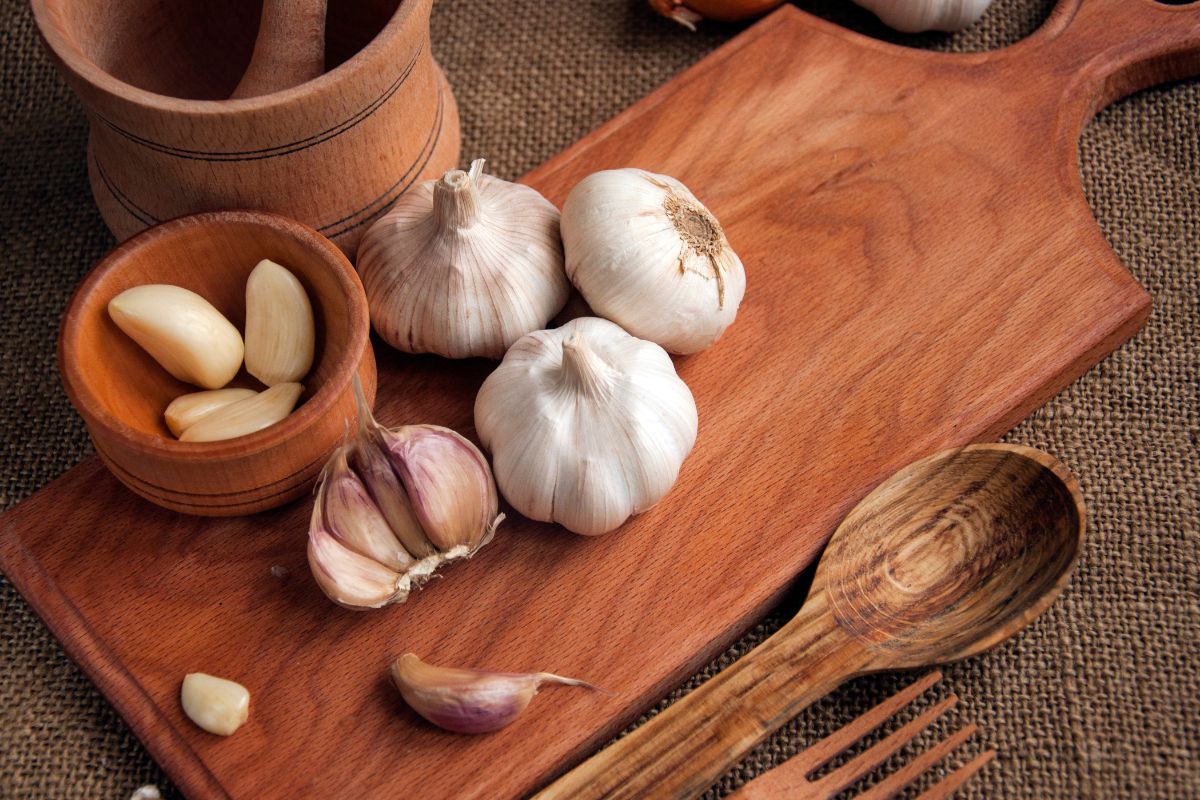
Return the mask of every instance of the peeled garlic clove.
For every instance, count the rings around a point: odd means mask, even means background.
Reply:
[[[741,261],[732,250],[718,221],[683,184],[671,177],[636,169],[597,171],[573,187],[563,206],[561,225],[568,276],[595,313],[616,323],[635,336],[657,343],[673,353],[694,353],[711,345],[733,321],[745,291],[746,278]]]
[[[243,341],[236,328],[202,296],[181,287],[162,284],[149,284],[131,288],[117,295],[108,304],[109,315],[121,330],[133,339],[175,378],[209,389],[217,389],[226,385],[238,373],[243,357]]]
[[[340,448],[327,467],[318,492],[315,514],[321,517],[325,528],[347,547],[394,571],[402,571],[414,562],[414,558],[401,544],[358,476],[350,469],[346,455],[347,447]]]
[[[543,683],[554,683],[596,689],[589,683],[548,673],[525,674],[488,672],[475,670],[439,667],[424,663],[413,653],[403,655],[391,665],[390,672],[393,680],[407,704],[432,724],[447,730],[463,733],[483,733],[493,731],[508,725],[524,710]]]
[[[419,522],[426,538],[440,551],[447,552],[458,546],[464,546],[473,552],[491,531],[498,514],[498,494],[492,480],[480,478],[491,473],[486,461],[475,446],[451,429],[432,425],[412,425],[401,428],[384,439],[385,447],[408,494],[411,507]]]
[[[242,388],[229,388],[191,393],[179,396],[169,404],[164,413],[165,421],[171,433],[178,437],[187,429],[209,413],[232,403],[249,398],[257,394],[254,390]]]
[[[980,19],[991,3],[991,0],[854,0],[857,4],[871,11],[885,24],[901,32],[914,33],[932,30],[955,32],[970,26]]]
[[[286,418],[294,408],[303,390],[302,385],[295,383],[283,383],[272,387],[245,399],[228,404],[207,414],[185,430],[179,440],[191,442],[209,442],[229,439],[250,434],[266,428]]]
[[[308,539],[308,558],[310,569],[320,588],[334,602],[351,609],[379,608],[393,601],[402,601],[407,595],[410,585],[409,579],[367,556],[357,553],[341,543],[325,529],[315,512]]]
[[[515,509],[531,519],[558,523],[578,534],[595,535],[615,529],[630,516],[650,508],[669,491],[696,439],[697,413],[694,399],[662,347],[633,337],[611,322],[596,318],[579,318],[555,330],[535,332],[517,342],[481,387],[474,409],[475,423],[482,443],[492,454],[494,471],[501,493]]]
[[[428,181],[403,195],[393,208],[367,231],[359,247],[357,267],[362,277],[375,330],[393,347],[412,353],[430,352],[453,358],[480,356],[499,359],[510,345],[527,332],[543,328],[567,300],[569,285],[564,273],[556,207],[531,188],[482,174],[483,160],[474,161],[469,172],[453,169],[438,181]]]
[[[197,725],[210,733],[227,736],[235,732],[248,718],[250,697],[249,691],[238,683],[203,673],[190,673],[185,676],[181,690],[181,701],[185,714]]]
[[[312,307],[302,284],[291,272],[275,262],[263,259],[251,273],[246,283],[246,315],[245,360],[247,372],[268,386],[297,381],[304,377],[312,366],[315,343],[315,330]]]

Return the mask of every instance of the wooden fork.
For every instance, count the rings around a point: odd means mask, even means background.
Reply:
[[[896,752],[957,702],[957,696],[951,695],[838,768],[814,780],[809,780],[808,776],[876,728],[939,680],[942,673],[934,671],[881,703],[827,737],[789,759],[783,764],[752,780],[729,797],[741,800],[823,800],[834,797]],[[978,729],[972,722],[963,727],[880,782],[857,795],[858,800],[881,800],[892,797],[958,747]],[[917,800],[945,800],[995,756],[995,750],[988,750],[957,769],[921,794]]]

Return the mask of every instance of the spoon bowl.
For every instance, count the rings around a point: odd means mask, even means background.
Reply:
[[[834,533],[814,577],[814,591],[825,591],[836,625],[878,657],[880,669],[909,668],[965,658],[990,648],[1017,632],[1045,610],[1062,590],[1081,547],[1085,524],[1084,504],[1078,482],[1060,462],[1039,450],[1018,445],[990,444],[945,451],[913,463],[884,482],[855,507]]]
[[[975,655],[1012,636],[1048,607],[1063,589],[1082,544],[1086,515],[1079,485],[1067,468],[1047,453],[1019,445],[985,444],[944,451],[911,464],[882,483],[853,509],[833,534],[817,568],[811,590],[799,614],[766,641],[686,697],[538,793],[537,798],[688,798],[700,795],[731,765],[800,711],[850,678],[879,670],[920,667]]]

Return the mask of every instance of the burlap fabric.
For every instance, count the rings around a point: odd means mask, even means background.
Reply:
[[[947,668],[938,692],[962,697],[949,726],[975,720],[982,730],[965,754],[994,746],[1000,755],[962,795],[979,798],[1194,798],[1200,796],[1200,611],[1197,493],[1200,480],[1198,408],[1200,259],[1200,83],[1193,81],[1142,93],[1100,113],[1082,138],[1081,159],[1087,198],[1117,254],[1154,297],[1154,311],[1146,330],[1017,428],[1009,438],[1046,449],[1069,463],[1084,487],[1091,516],[1085,552],[1063,598],[1019,638],[985,655]],[[85,127],[81,111],[43,54],[24,0],[1,0],[2,118],[0,156],[6,200],[0,204],[0,341],[0,435],[4,443],[0,503],[10,507],[90,452],[84,429],[59,387],[54,352],[57,323],[73,285],[112,242],[91,202],[84,169]],[[650,15],[641,0],[438,0],[433,19],[435,49],[454,86],[462,112],[465,156],[486,155],[495,173],[515,177],[564,147],[736,33],[737,26],[706,25],[694,35]],[[124,798],[141,783],[156,782],[168,797],[178,794],[115,713],[74,666],[7,582],[0,584],[0,795],[6,798]],[[907,675],[860,679],[803,714],[724,778],[711,794],[716,797],[793,753],[912,679]],[[846,0],[821,6],[810,0],[803,7],[853,28],[918,46],[958,50],[988,49],[1011,43],[1033,31],[1049,10],[1040,0],[998,0],[980,24],[959,36],[890,36]],[[693,686],[765,637],[791,609],[782,609],[689,684]]]

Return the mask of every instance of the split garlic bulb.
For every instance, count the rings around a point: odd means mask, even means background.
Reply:
[[[857,4],[873,12],[885,24],[901,32],[913,33],[934,30],[952,32],[964,29],[979,20],[990,4],[992,0],[854,0]]]
[[[607,320],[591,317],[573,320],[560,328],[528,334],[511,347],[498,368],[484,382],[475,403],[475,425],[483,445],[492,453],[494,472],[502,494],[515,509],[531,519],[559,523],[575,533],[590,535],[606,533],[659,501],[674,484],[683,461],[693,447],[697,431],[697,410],[692,394],[676,373],[670,357],[660,346],[634,337]]]
[[[309,528],[308,559],[314,579],[328,598],[347,608],[366,609],[404,601],[411,591],[423,585],[441,565],[472,555],[490,541],[504,515],[498,513],[498,496],[490,468],[477,447],[453,430],[435,425],[409,425],[389,430],[374,420],[356,377],[354,385],[359,427],[355,437],[336,451],[321,475]]]
[[[597,172],[583,179],[569,194],[562,210],[561,227],[568,276],[595,313],[615,322],[635,336],[655,342],[670,351],[683,354],[698,352],[712,344],[732,322],[745,292],[745,274],[739,257],[733,252],[719,223],[685,186],[674,178],[637,169],[628,168]]]
[[[563,270],[558,210],[534,189],[482,174],[483,159],[473,161],[469,172],[451,170],[441,180],[425,182],[401,198],[395,206],[368,230],[360,244],[357,267],[363,279],[373,324],[380,336],[395,348],[414,353],[429,352],[452,358],[480,356],[498,359],[522,335],[542,328],[565,305],[570,287]]]

